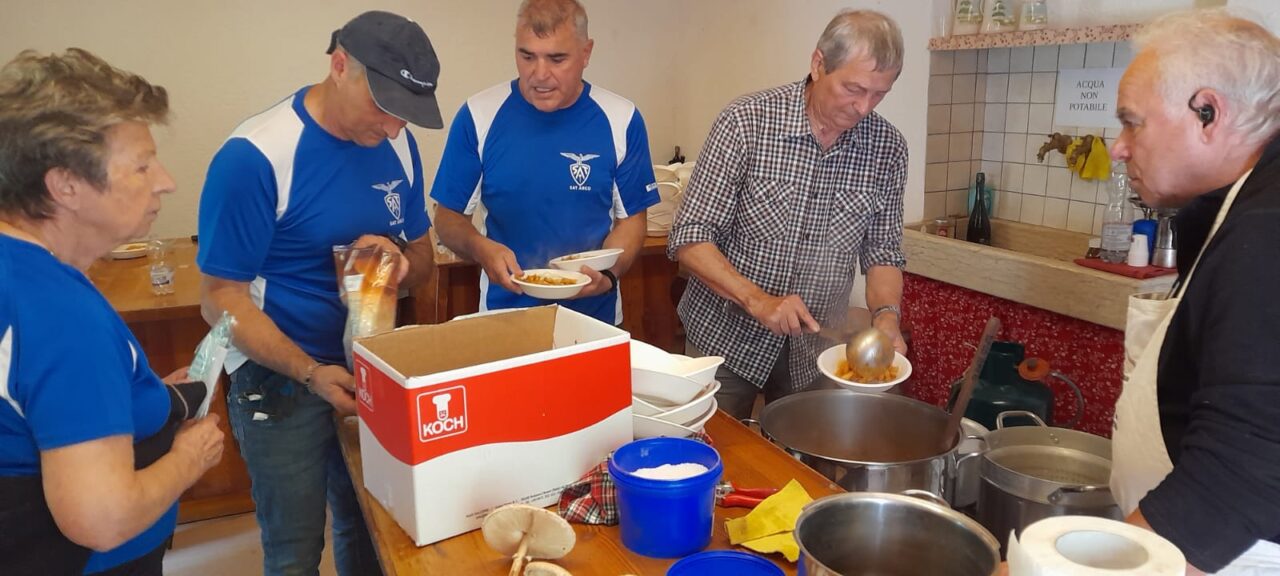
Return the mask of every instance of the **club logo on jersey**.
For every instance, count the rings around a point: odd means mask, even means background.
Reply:
[[[569,166],[569,171],[572,178],[576,185],[569,188],[572,190],[582,190],[589,191],[590,187],[584,186],[591,173],[591,167],[587,162],[600,156],[597,154],[578,154],[563,152],[560,155],[575,162]]]
[[[384,203],[393,218],[389,225],[397,225],[403,223],[401,196],[395,190],[404,180],[395,180],[385,183],[372,185],[373,188],[384,193]]]

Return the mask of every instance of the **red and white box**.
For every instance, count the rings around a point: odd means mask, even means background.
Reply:
[[[484,315],[440,324],[408,327],[357,341],[353,347],[364,485],[420,547],[479,527],[486,513],[499,506],[519,502],[541,507],[554,504],[564,487],[574,482],[613,450],[632,439],[629,333],[566,308],[549,306]]]

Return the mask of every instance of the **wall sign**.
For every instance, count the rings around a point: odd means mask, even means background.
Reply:
[[[1089,127],[1118,127],[1119,123],[1115,118],[1118,85],[1125,68],[1097,68],[1093,69],[1072,69],[1060,70],[1058,74],[1054,124],[1064,126]]]

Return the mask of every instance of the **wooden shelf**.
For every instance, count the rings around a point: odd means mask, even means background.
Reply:
[[[1143,24],[1119,24],[1072,28],[1036,30],[940,37],[931,38],[928,45],[929,51],[944,51],[1049,45],[1093,43],[1127,41],[1141,28]]]

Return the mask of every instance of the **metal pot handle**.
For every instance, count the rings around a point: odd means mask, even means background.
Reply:
[[[1110,493],[1110,486],[1088,485],[1081,485],[1079,486],[1064,486],[1053,491],[1048,497],[1049,503],[1056,505],[1062,504],[1066,500],[1078,495]]]
[[[899,494],[929,501],[949,509],[952,507],[950,505],[946,500],[930,491],[921,489],[909,489],[900,492]]]
[[[1019,416],[1031,418],[1039,427],[1047,427],[1047,424],[1038,416],[1033,412],[1022,410],[1013,410],[1002,412],[996,417],[996,427],[998,431],[1004,428],[1004,418],[1011,416]]]
[[[1076,400],[1076,409],[1071,419],[1063,427],[1073,430],[1083,417],[1085,409],[1085,399],[1082,390],[1074,381],[1064,374],[1055,370],[1050,372],[1048,377],[1055,378],[1063,382],[1072,390]]]
[[[738,421],[749,428],[754,424],[757,428],[762,437],[771,442],[774,440],[767,434],[759,421],[751,418],[744,418]]]

